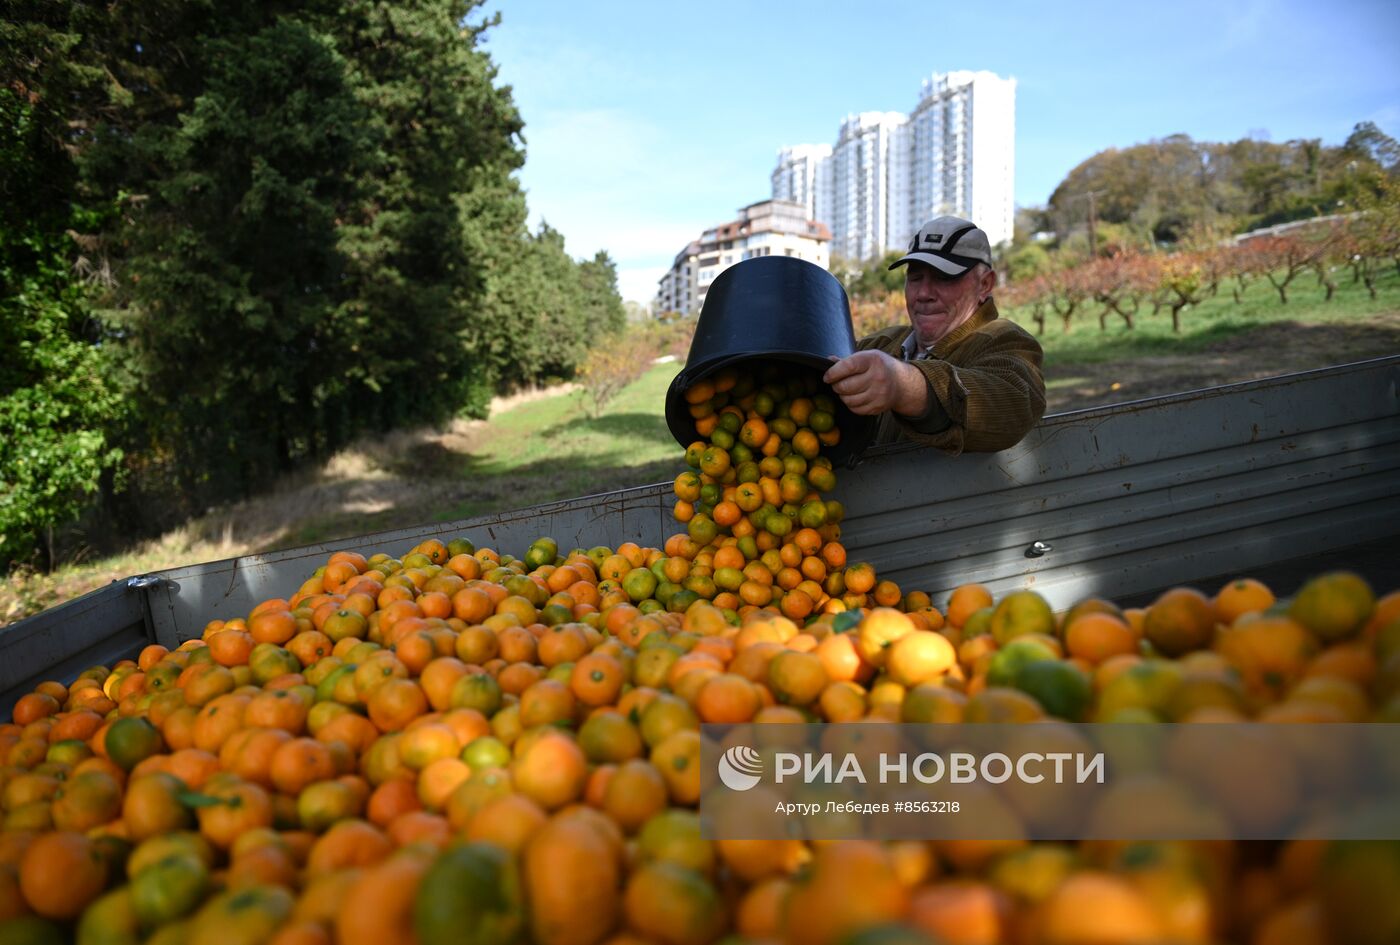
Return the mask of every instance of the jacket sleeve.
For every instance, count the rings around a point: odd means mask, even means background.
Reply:
[[[936,434],[920,432],[919,418],[895,417],[908,439],[955,455],[965,452],[995,452],[1017,444],[1040,420],[1045,410],[1045,387],[1041,369],[1043,356],[1040,346],[1029,334],[1015,328],[995,333],[987,338],[968,339],[967,351],[957,351],[949,360],[931,359],[911,362],[926,375],[932,396],[938,400],[951,423]]]

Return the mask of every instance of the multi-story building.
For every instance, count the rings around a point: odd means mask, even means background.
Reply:
[[[772,197],[776,200],[792,201],[804,205],[809,220],[829,220],[831,192],[832,150],[831,145],[801,145],[780,150],[777,169],[771,174]]]
[[[833,232],[832,251],[851,259],[864,259],[880,254],[887,243],[890,224],[891,167],[907,116],[896,112],[868,112],[848,117],[841,126],[831,159],[832,197],[830,218],[826,220]]]
[[[959,71],[933,75],[923,82],[920,99],[912,113],[870,112],[846,117],[828,157],[822,145],[802,145],[782,149],[772,179],[774,196],[796,200],[800,183],[816,190],[807,201],[815,220],[830,225],[833,253],[862,261],[905,246],[922,221],[947,212],[977,221],[994,245],[1011,240],[1014,217],[1014,114],[1016,81],[984,71]]]
[[[761,256],[782,255],[804,259],[824,268],[828,268],[830,235],[826,226],[810,219],[803,204],[794,201],[770,199],[741,208],[737,219],[707,229],[675,257],[672,267],[658,282],[658,292],[653,306],[655,313],[676,312],[685,315],[697,313],[703,305],[709,287],[721,272],[740,261]]]
[[[670,269],[659,281],[657,294],[653,306],[653,313],[676,312],[688,313],[694,309],[695,275],[695,261],[700,251],[700,241],[692,241],[687,247],[677,254]]]

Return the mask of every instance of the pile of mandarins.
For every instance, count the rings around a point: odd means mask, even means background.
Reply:
[[[1085,943],[1246,943],[1252,945],[1400,942],[1400,845],[1390,842],[1031,843],[1025,839],[816,843],[706,839],[699,828],[700,724],[712,722],[1030,722],[1049,717],[1092,722],[1400,722],[1400,591],[1380,599],[1354,574],[1319,575],[1286,603],[1249,577],[1230,582],[1213,597],[1178,587],[1141,610],[1088,599],[1059,614],[1031,590],[994,598],[978,584],[956,588],[939,609],[844,558],[825,447],[838,442],[833,402],[801,378],[717,376],[687,394],[700,436],[675,484],[677,517],[687,528],[658,549],[629,544],[564,552],[544,537],[518,558],[464,541],[427,540],[402,557],[337,552],[289,598],[263,601],[244,618],[210,621],[200,639],[36,687],[0,729],[0,944],[65,942],[176,945],[481,943],[705,945],[714,942],[1081,945]]]

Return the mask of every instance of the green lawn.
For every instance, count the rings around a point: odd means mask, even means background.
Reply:
[[[481,486],[480,496],[444,509],[438,520],[475,516],[506,508],[515,508],[572,496],[604,492],[670,478],[680,468],[680,449],[670,433],[664,418],[665,393],[681,367],[679,363],[658,364],[617,395],[596,418],[587,411],[585,394],[581,391],[529,402],[490,418],[490,436],[479,451],[454,459],[458,475]]]
[[[1047,368],[1066,368],[1072,365],[1120,361],[1157,355],[1183,354],[1205,350],[1228,338],[1270,326],[1291,323],[1313,326],[1353,322],[1368,316],[1400,311],[1400,274],[1390,265],[1377,282],[1378,298],[1372,301],[1363,284],[1353,283],[1350,270],[1340,270],[1332,276],[1338,287],[1332,302],[1324,301],[1325,291],[1310,272],[1297,276],[1288,288],[1288,304],[1281,304],[1278,294],[1265,278],[1253,279],[1236,305],[1230,291],[1234,281],[1222,283],[1218,295],[1181,312],[1182,331],[1174,334],[1168,308],[1153,316],[1150,305],[1144,305],[1136,317],[1136,327],[1129,330],[1118,316],[1110,314],[1106,329],[1099,329],[1098,316],[1102,306],[1086,302],[1075,314],[1070,332],[1064,332],[1058,317],[1048,312],[1045,332],[1039,338],[1046,353]],[[1036,328],[1026,310],[1005,313],[1033,332]]]
[[[475,475],[515,474],[523,468],[555,464],[594,469],[639,465],[676,456],[676,445],[663,419],[666,390],[682,366],[675,362],[654,366],[638,380],[618,394],[596,419],[585,410],[585,397],[582,391],[530,402],[490,418],[494,435],[482,453],[467,459],[466,471]]]

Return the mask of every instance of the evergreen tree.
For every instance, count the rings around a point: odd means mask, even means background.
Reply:
[[[101,476],[121,457],[111,432],[123,416],[121,399],[102,340],[101,326],[92,318],[86,282],[75,266],[84,258],[70,233],[87,229],[97,214],[80,204],[73,158],[73,103],[99,84],[101,71],[71,55],[80,40],[58,5],[6,5],[0,26],[0,250],[0,425],[0,568],[15,560],[32,560],[35,549],[46,549],[45,565],[53,565],[52,530],[75,519],[98,488]]]

